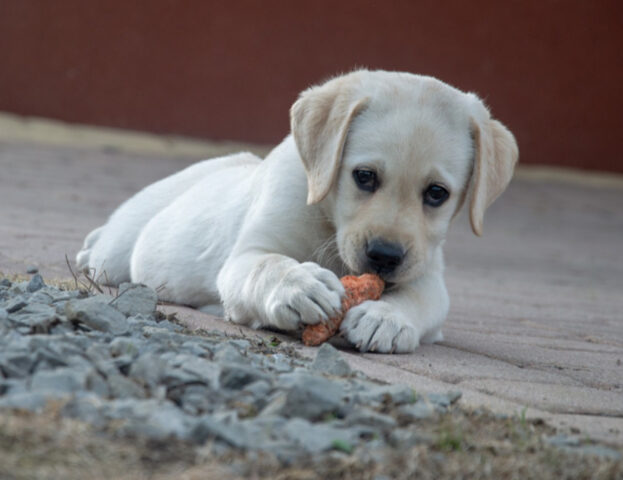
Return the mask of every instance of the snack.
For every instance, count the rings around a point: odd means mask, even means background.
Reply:
[[[345,276],[340,279],[345,289],[345,295],[342,301],[342,310],[340,314],[335,317],[329,319],[327,323],[321,323],[307,326],[304,330],[302,336],[303,343],[308,346],[316,346],[326,341],[332,336],[336,334],[343,319],[349,309],[367,300],[377,300],[380,298],[384,288],[384,281],[379,276],[372,274],[364,274],[360,276]]]

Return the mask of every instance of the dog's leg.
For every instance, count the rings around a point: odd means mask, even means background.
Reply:
[[[348,312],[341,326],[342,335],[361,351],[390,352],[405,353],[414,351],[420,343],[431,343],[442,339],[441,326],[447,315],[449,307],[449,297],[441,274],[435,272],[410,284],[404,285],[383,295],[379,301],[366,301]]]
[[[342,284],[334,273],[311,262],[301,263],[287,256],[275,254],[248,253],[234,256],[223,266],[218,278],[218,287],[225,309],[226,317],[233,322],[250,325],[255,328],[269,326],[285,330],[294,330],[302,326],[327,320],[341,310],[341,298],[344,293]]]

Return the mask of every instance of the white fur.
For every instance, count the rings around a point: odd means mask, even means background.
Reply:
[[[292,133],[262,161],[248,152],[196,164],[142,190],[115,211],[106,225],[91,232],[77,258],[78,268],[95,270],[97,276],[114,284],[129,280],[157,287],[160,298],[218,313],[222,304],[228,320],[254,327],[269,326],[289,330],[326,320],[340,310],[343,291],[338,275],[366,272],[364,247],[371,238],[381,238],[403,245],[407,253],[404,263],[386,279],[393,284],[378,302],[368,301],[349,311],[341,327],[343,335],[362,351],[409,352],[422,343],[441,340],[441,327],[450,305],[443,278],[442,248],[448,225],[468,196],[473,227],[479,234],[485,209],[507,185],[517,156],[516,143],[508,130],[492,119],[478,99],[431,78],[401,73],[357,71],[305,91],[292,109]],[[379,172],[381,187],[375,193],[361,192],[352,179],[352,169],[363,166]],[[424,206],[421,195],[431,182],[443,184],[451,193],[449,200],[439,208]]]

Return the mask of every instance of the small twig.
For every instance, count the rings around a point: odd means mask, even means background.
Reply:
[[[109,295],[113,296],[112,295],[112,289],[110,286],[110,282],[108,278],[106,270],[105,269],[102,273],[104,276],[108,290],[109,290]]]
[[[99,284],[100,278],[103,275],[107,276],[107,273],[104,267],[106,262],[106,260],[104,260],[101,265],[101,273],[97,274],[97,270],[94,268],[91,269],[93,273],[92,274],[93,280],[97,283]]]
[[[88,280],[91,287],[96,289],[99,293],[103,294],[104,293],[103,291],[96,282],[95,280],[90,277],[89,273],[85,272],[83,272],[83,274],[87,280]]]
[[[65,258],[67,266],[71,274],[74,279],[75,283],[75,289],[78,290],[79,288],[78,283],[78,279],[72,268],[69,260],[67,254],[65,254]]]

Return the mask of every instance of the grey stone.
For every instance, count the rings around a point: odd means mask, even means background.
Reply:
[[[5,306],[6,312],[11,313],[15,312],[25,307],[28,303],[26,297],[22,295],[19,295],[9,299]]]
[[[419,399],[416,403],[412,404],[401,405],[398,409],[397,412],[399,416],[403,421],[410,422],[418,420],[433,418],[436,414],[436,410],[432,404],[426,401]]]
[[[16,393],[10,393],[0,398],[0,408],[6,408],[31,411],[32,412],[39,412],[43,410],[48,400],[48,396],[39,392],[20,392]]]
[[[100,374],[94,370],[90,370],[90,372],[87,377],[87,386],[88,390],[94,393],[103,398],[110,396],[110,390],[108,384],[104,378]]]
[[[168,366],[164,371],[160,380],[160,382],[168,388],[173,388],[194,383],[206,383],[201,375],[198,375],[193,372],[190,372],[181,368],[172,368]]]
[[[211,412],[215,406],[221,404],[224,400],[224,398],[221,391],[211,389],[205,385],[194,384],[186,386],[180,394],[179,398],[185,411],[193,415],[197,415],[203,413]]]
[[[54,370],[37,371],[33,376],[30,383],[31,390],[36,392],[66,395],[87,390],[91,390],[101,396],[108,395],[108,388],[105,382],[94,369],[89,369],[70,367],[62,367]]]
[[[117,357],[123,355],[128,355],[132,357],[138,356],[139,352],[139,340],[134,338],[120,337],[116,337],[110,342],[109,346],[109,350],[111,355]]]
[[[17,282],[12,284],[8,291],[11,296],[17,296],[23,294],[27,292],[27,288],[28,282],[24,281],[22,282]]]
[[[330,450],[339,446],[352,447],[358,442],[358,433],[352,430],[335,428],[332,426],[324,424],[313,424],[301,418],[296,418],[288,421],[283,428],[284,435],[290,440],[301,446],[306,452],[314,454]]]
[[[295,372],[291,374],[283,374],[279,380],[285,388],[285,393],[279,395],[263,410],[262,414],[280,414],[287,417],[299,417],[311,420],[320,419],[328,414],[337,414],[342,412],[344,406],[342,401],[344,394],[342,386],[325,378],[302,372]]]
[[[47,333],[53,324],[58,321],[55,308],[49,305],[34,303],[30,303],[17,311],[17,312],[11,314],[9,318],[11,321],[24,326],[28,326],[33,332],[40,333]]]
[[[67,354],[64,359],[65,363],[68,367],[79,368],[90,368],[94,364],[86,357],[82,355],[71,354]]]
[[[123,434],[144,436],[154,440],[163,441],[172,438],[185,439],[189,438],[192,429],[195,423],[185,413],[174,406],[169,404],[165,404],[153,410],[144,418],[130,418],[128,422],[118,430]]]
[[[105,345],[101,343],[93,343],[87,347],[85,353],[88,358],[94,362],[106,360],[110,359],[111,355],[110,354],[109,348]]]
[[[251,346],[251,344],[248,340],[244,339],[229,339],[227,343],[237,348],[241,351],[245,351],[245,352],[249,350]]]
[[[157,303],[157,295],[154,290],[142,284],[122,283],[119,287],[118,295],[110,304],[126,316],[132,316],[140,314],[146,315],[150,315],[155,311]]]
[[[311,365],[311,369],[332,375],[341,376],[351,375],[352,371],[349,365],[338,350],[328,343],[324,343],[317,351],[316,357]]]
[[[214,356],[214,360],[220,363],[225,364],[241,363],[240,364],[248,363],[248,359],[240,353],[239,349],[235,347],[227,342],[216,347]]]
[[[406,448],[421,444],[432,444],[436,440],[430,435],[421,433],[411,429],[399,428],[400,429],[395,429],[389,434],[388,439],[389,444],[394,447],[403,449]]]
[[[588,455],[596,456],[608,459],[617,461],[623,458],[622,453],[612,448],[601,445],[586,445],[574,450],[581,454]]]
[[[103,406],[102,414],[106,416],[107,418],[115,420],[121,420],[125,418],[136,417],[144,420],[150,413],[159,408],[163,402],[152,398],[143,399],[125,398],[120,399],[113,399],[105,403]]]
[[[256,425],[252,421],[234,422],[229,422],[221,421],[210,415],[203,415],[195,425],[191,433],[192,440],[198,443],[203,443],[209,439],[216,439],[224,442],[231,446],[239,449],[252,448],[257,448],[262,444],[265,437],[264,432]]]
[[[0,308],[0,324],[5,324],[8,320],[8,314],[7,310],[1,307]]]
[[[39,271],[38,267],[33,265],[29,265],[31,266],[27,266],[26,271],[27,274],[37,274]]]
[[[29,351],[11,351],[1,354],[0,355],[0,371],[5,377],[14,378],[24,378],[29,375],[36,361],[36,356],[32,355]]]
[[[1,278],[3,279],[0,279],[0,286],[7,287],[11,287],[12,283],[9,279],[5,278]]]
[[[122,335],[128,332],[129,328],[124,315],[97,296],[83,299],[71,300],[66,303],[65,312],[68,320],[80,323],[94,330],[110,333],[114,335]]]
[[[207,359],[186,354],[178,354],[170,360],[172,366],[181,368],[183,370],[192,374],[213,388],[218,388],[218,379],[220,371],[220,365]]]
[[[385,430],[395,428],[397,423],[395,419],[389,415],[384,414],[365,408],[360,408],[349,414],[346,420],[346,424],[349,426],[364,426],[373,427],[376,429]]]
[[[167,368],[166,362],[159,356],[150,352],[148,352],[139,356],[131,365],[129,372],[129,377],[151,388],[153,388],[157,386],[164,375]]]
[[[31,292],[35,292],[39,290],[45,286],[43,279],[40,274],[36,273],[31,279],[28,284],[27,287],[27,291],[33,293]]]
[[[165,343],[176,347],[182,343],[186,340],[186,336],[169,330],[169,329],[158,327],[160,326],[146,325],[141,328],[141,332],[145,337],[150,339],[159,343]]]
[[[181,402],[183,410],[192,415],[197,415],[201,413],[205,413],[211,411],[215,404],[218,404],[220,395],[205,385],[194,384],[186,386],[175,399],[171,396],[174,392],[169,392],[169,398],[175,401]]]
[[[88,423],[98,428],[103,428],[106,424],[106,419],[102,414],[102,409],[104,408],[104,404],[101,398],[96,395],[87,393],[85,394],[79,394],[71,398],[63,407],[61,411],[62,415],[71,418],[77,419]]]
[[[66,357],[62,352],[55,350],[52,341],[48,344],[44,344],[32,342],[33,349],[36,349],[36,370],[54,369],[54,368],[67,366]]]
[[[190,354],[194,356],[200,357],[204,357],[208,356],[212,349],[207,346],[194,341],[186,341],[180,345],[180,349],[185,351]]]
[[[8,394],[21,393],[27,392],[28,388],[26,384],[26,380],[22,379],[12,378],[0,378],[0,396]]]
[[[397,385],[386,385],[374,386],[359,392],[355,393],[354,397],[356,402],[368,405],[375,405],[388,402],[398,405],[409,403],[414,403],[416,400],[416,394],[413,388],[407,385],[395,384]]]
[[[248,384],[243,388],[243,392],[248,393],[257,399],[265,399],[271,390],[272,389],[271,385],[269,381],[261,379]]]
[[[64,334],[60,336],[62,343],[67,346],[71,345],[77,349],[77,351],[85,351],[91,344],[90,340],[84,336],[78,333],[66,335]]]
[[[428,399],[430,402],[443,408],[447,408],[454,403],[459,400],[462,395],[461,391],[451,391],[444,394],[432,393],[427,395]]]
[[[235,390],[238,390],[251,383],[261,380],[267,381],[271,378],[264,373],[254,368],[247,366],[234,364],[222,366],[219,378],[219,382],[222,387]]]
[[[563,434],[552,436],[545,439],[548,444],[558,447],[575,447],[580,446],[581,442],[579,437],[575,436],[570,436]]]
[[[42,288],[37,291],[31,295],[29,299],[29,303],[38,303],[48,305],[52,303],[53,297],[47,292]]]
[[[67,322],[63,322],[63,323],[54,324],[50,327],[49,332],[51,334],[71,334],[73,333],[73,329],[71,325]]]
[[[280,353],[276,353],[268,357],[271,363],[269,365],[274,371],[278,373],[282,373],[291,372],[294,368],[291,359],[285,355]]]
[[[138,315],[132,316],[127,318],[127,322],[132,332],[135,332],[143,336],[143,327],[154,327],[156,324],[151,316]]]
[[[157,326],[160,328],[166,329],[166,330],[174,332],[182,332],[184,329],[184,327],[180,325],[173,323],[168,320],[164,319],[166,320],[157,321]]]

